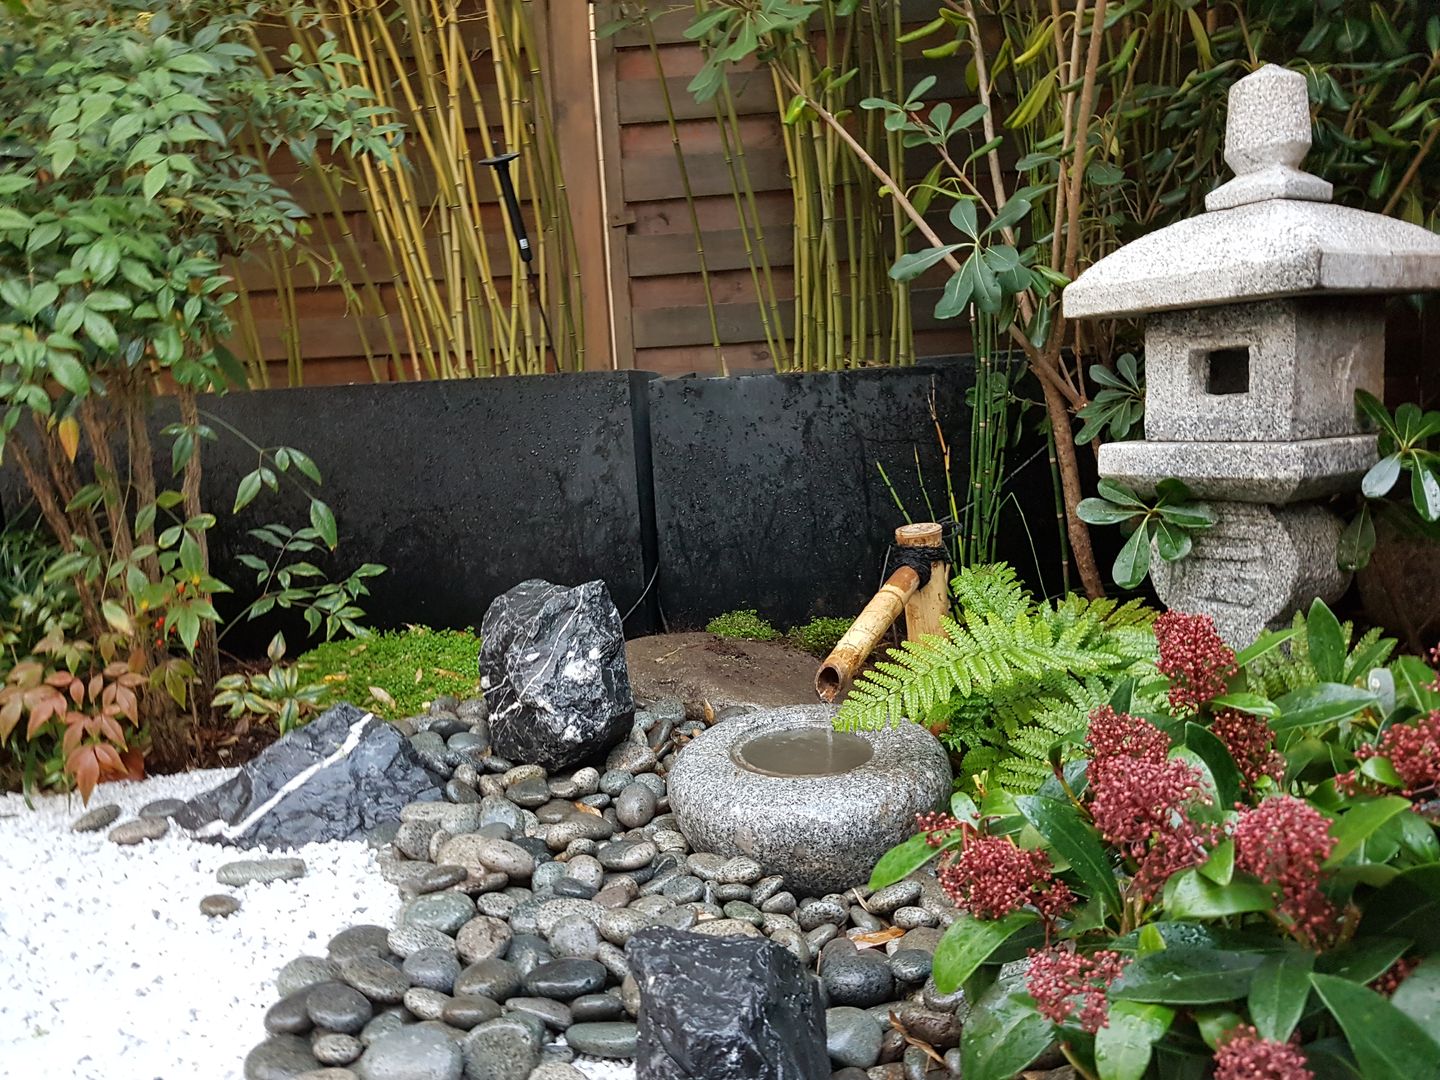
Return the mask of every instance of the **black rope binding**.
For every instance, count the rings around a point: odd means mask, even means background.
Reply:
[[[907,566],[915,570],[919,578],[919,589],[927,587],[932,575],[932,564],[937,562],[948,563],[951,555],[944,546],[924,547],[902,546],[893,546],[891,563],[895,566]]]

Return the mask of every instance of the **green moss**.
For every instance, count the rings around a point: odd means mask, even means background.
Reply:
[[[759,616],[756,609],[747,609],[729,612],[711,620],[706,628],[708,632],[722,637],[758,641],[770,641],[778,639],[781,635],[772,624]]]
[[[816,617],[806,624],[793,628],[789,635],[796,646],[821,658],[827,656],[852,624],[854,620],[849,618]]]
[[[445,694],[464,699],[477,694],[479,637],[470,631],[434,630],[419,626],[400,631],[377,633],[365,638],[326,642],[296,660],[309,681],[323,681],[327,691],[318,704],[322,710],[344,700],[393,719],[422,713],[428,701]],[[373,686],[391,700],[371,691]]]

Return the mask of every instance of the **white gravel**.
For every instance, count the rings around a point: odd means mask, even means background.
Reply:
[[[173,825],[167,837],[135,847],[119,847],[105,839],[109,830],[75,835],[68,825],[85,810],[77,797],[38,797],[32,812],[18,794],[0,795],[0,1078],[64,1077],[75,1080],[240,1080],[243,1056],[264,1037],[262,1015],[276,999],[274,976],[281,966],[301,953],[324,955],[327,941],[342,929],[362,922],[391,926],[400,903],[393,886],[381,879],[372,851],[360,842],[312,844],[293,852],[308,864],[304,878],[236,889],[219,886],[214,871],[225,862],[263,855],[191,840]],[[235,770],[211,770],[100,786],[89,804],[119,803],[123,812],[117,823],[133,818],[140,806],[161,798],[188,798],[227,779]],[[629,1080],[636,1074],[630,1064],[584,1060],[576,1065],[594,1080]],[[241,911],[213,920],[199,912],[199,899],[223,891],[241,898]]]

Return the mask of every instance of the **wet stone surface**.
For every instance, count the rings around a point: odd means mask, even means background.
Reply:
[[[694,851],[672,816],[667,779],[678,752],[700,730],[674,702],[639,711],[631,734],[593,760],[552,770],[529,760],[497,757],[483,708],[461,701],[408,721],[433,753],[440,801],[423,798],[400,807],[397,826],[377,847],[382,870],[403,899],[394,926],[352,926],[329,941],[328,956],[298,957],[277,974],[278,1000],[266,1016],[267,1039],[246,1059],[246,1080],[331,1074],[333,1080],[576,1080],[570,1060],[645,1061],[660,1034],[638,1015],[643,998],[656,1025],[669,1013],[702,1055],[742,1043],[780,1079],[941,1080],[959,1072],[905,1061],[906,1044],[888,1027],[891,1010],[942,1053],[958,1043],[963,995],[939,995],[930,977],[933,953],[952,910],[924,873],[873,893],[852,883],[833,892],[811,892],[747,854]],[[665,984],[634,951],[656,934],[678,934],[684,943],[665,964],[723,952],[697,975],[693,1002],[680,982]],[[736,1032],[745,1001],[777,993],[792,1011],[782,1030]],[[752,1080],[756,1074],[716,1064],[703,1080]],[[762,950],[765,960],[741,959],[736,950]],[[166,825],[162,817],[132,823],[147,828]]]

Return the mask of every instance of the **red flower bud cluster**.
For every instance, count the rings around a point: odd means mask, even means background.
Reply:
[[[1092,712],[1089,739],[1093,755],[1089,770],[1090,814],[1102,837],[1138,864],[1133,884],[1139,894],[1147,900],[1156,895],[1172,873],[1204,863],[1208,849],[1220,840],[1217,828],[1191,822],[1187,810],[1206,801],[1200,772],[1182,761],[1168,759],[1169,738],[1149,722],[1105,708]]]
[[[1158,669],[1173,681],[1168,696],[1172,708],[1181,713],[1192,712],[1226,691],[1228,679],[1237,672],[1234,652],[1222,641],[1210,616],[1167,612],[1155,619],[1154,627],[1159,651]]]
[[[1369,987],[1387,998],[1392,996],[1399,987],[1414,971],[1420,965],[1420,958],[1413,956],[1403,956],[1397,960],[1383,973],[1369,983]]]
[[[1211,731],[1225,744],[1236,764],[1247,787],[1253,791],[1262,777],[1269,776],[1278,786],[1283,782],[1286,760],[1274,747],[1273,734],[1269,727],[1262,719],[1248,714],[1232,711],[1225,711],[1218,715],[1211,726]]]
[[[1321,947],[1333,941],[1338,930],[1338,911],[1319,889],[1321,866],[1336,845],[1329,833],[1330,820],[1304,801],[1286,794],[1266,798],[1257,808],[1243,812],[1233,828],[1236,867],[1281,890],[1279,912],[1289,920],[1296,938],[1310,946]]]
[[[1082,1030],[1093,1034],[1108,1025],[1107,990],[1130,961],[1117,952],[1105,950],[1083,955],[1070,949],[1057,947],[1039,951],[1031,950],[1027,986],[1039,1013],[1056,1023],[1065,1024],[1073,1014]]]
[[[1308,1067],[1303,1053],[1292,1044],[1262,1039],[1255,1028],[1247,1025],[1240,1025],[1227,1034],[1215,1054],[1215,1080],[1314,1080],[1314,1074]]]
[[[950,834],[961,827],[961,823],[951,815],[938,812],[927,812],[916,815],[917,832],[924,835],[928,846],[941,847],[948,839]]]
[[[1022,849],[1007,837],[972,835],[967,840],[959,856],[938,871],[939,884],[958,907],[981,919],[999,919],[1027,904],[1032,905],[1047,919],[1052,920],[1073,907],[1075,898],[1066,884],[1054,878],[1052,864],[1045,852]]]
[[[1356,757],[1362,760],[1380,755],[1388,758],[1403,783],[1403,794],[1411,798],[1419,796],[1432,797],[1440,788],[1440,711],[1436,711],[1412,723],[1395,724],[1385,729],[1376,745],[1357,748]],[[1363,782],[1351,772],[1343,777],[1351,790],[1364,787]]]

